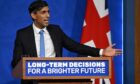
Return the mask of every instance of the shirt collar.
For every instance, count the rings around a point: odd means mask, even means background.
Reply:
[[[33,28],[35,33],[40,34],[38,33],[42,30],[44,30],[44,33],[47,33],[46,27],[45,27],[41,29],[36,26],[35,25],[33,22]]]

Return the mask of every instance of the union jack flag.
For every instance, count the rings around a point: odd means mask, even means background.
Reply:
[[[85,44],[86,45],[99,48],[103,48],[103,49],[110,45],[111,43],[111,35],[110,30],[109,17],[109,13],[108,9],[107,0],[87,0],[87,4],[86,9],[85,18],[83,26],[82,34],[81,39],[81,43]],[[92,79],[93,82],[91,83],[96,84],[115,84],[114,75],[114,66],[112,66],[112,78],[110,79]]]

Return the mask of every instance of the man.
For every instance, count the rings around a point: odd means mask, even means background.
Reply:
[[[34,1],[29,7],[29,12],[33,20],[33,24],[32,24],[29,26],[19,30],[17,32],[15,43],[14,53],[13,54],[12,67],[14,68],[21,58],[25,56],[26,55],[33,57],[61,57],[62,55],[62,49],[63,47],[71,51],[72,51],[76,52],[85,56],[86,55],[94,56],[101,56],[99,55],[106,56],[114,56],[118,54],[121,54],[121,51],[117,49],[113,49],[112,46],[107,47],[106,49],[102,49],[94,48],[80,44],[76,42],[70,38],[62,31],[58,25],[52,25],[48,23],[50,16],[49,12],[49,8],[47,2],[38,0],[39,1]],[[28,81],[22,80],[22,84],[30,84],[34,83],[32,81]],[[42,52],[43,51],[45,52]]]

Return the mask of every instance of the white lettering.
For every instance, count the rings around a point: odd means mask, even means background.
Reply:
[[[28,74],[40,74],[40,68],[28,68]]]
[[[47,66],[45,62],[28,62],[28,67],[46,67]]]

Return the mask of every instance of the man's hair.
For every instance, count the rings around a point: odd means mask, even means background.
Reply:
[[[30,14],[33,12],[35,13],[40,10],[44,7],[48,6],[48,3],[45,1],[41,0],[37,0],[33,2],[32,2],[29,7],[28,9]]]

